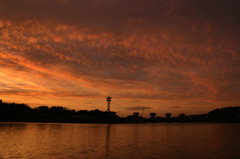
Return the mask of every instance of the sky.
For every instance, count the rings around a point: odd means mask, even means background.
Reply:
[[[118,0],[50,0],[46,1],[40,0],[0,0],[0,99],[6,102],[27,103],[30,107],[60,105],[72,109],[81,110],[86,109],[91,110],[96,109],[107,110],[106,96],[112,96],[111,110],[116,112],[122,117],[137,112],[141,112],[144,107],[144,116],[151,112],[155,112],[162,117],[167,111],[175,115],[180,113],[193,114],[206,113],[216,108],[240,105],[240,0]]]

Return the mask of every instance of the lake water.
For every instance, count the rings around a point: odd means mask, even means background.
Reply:
[[[56,158],[63,159],[74,158],[78,159],[91,158],[116,158],[129,159],[140,158],[179,159],[183,159],[187,158],[192,159],[218,159],[231,159],[240,159],[240,124],[191,123],[166,123],[144,124],[67,124],[25,123],[0,123],[0,158],[6,159],[13,158],[24,158],[41,159]]]

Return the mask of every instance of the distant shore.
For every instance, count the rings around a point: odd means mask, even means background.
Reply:
[[[156,117],[156,113],[151,113],[149,118],[145,118],[139,115],[139,113],[132,113],[134,114],[127,117],[119,117],[116,112],[96,110],[80,110],[78,111],[60,106],[54,106],[50,107],[44,106],[40,106],[36,108],[32,108],[25,104],[7,103],[0,101],[0,122],[28,122],[51,123],[104,123],[119,124],[124,123],[122,124],[133,123],[158,123],[163,122],[167,123],[178,122],[184,123],[191,122],[211,122],[234,123],[240,123],[240,108],[239,106],[220,108],[222,109],[216,109],[205,114],[195,115],[191,115],[185,116],[185,114],[181,114],[177,117],[171,117],[171,113],[165,113],[166,117]]]

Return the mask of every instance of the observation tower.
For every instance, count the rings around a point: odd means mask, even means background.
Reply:
[[[111,97],[107,97],[106,99],[107,103],[107,112],[110,112],[110,107]]]

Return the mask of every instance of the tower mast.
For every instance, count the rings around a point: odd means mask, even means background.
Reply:
[[[107,103],[107,112],[110,112],[110,107],[111,97],[107,97],[106,99]]]
[[[143,117],[143,114],[145,107],[142,108],[142,112],[141,116]]]

